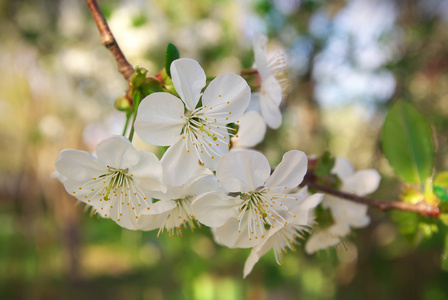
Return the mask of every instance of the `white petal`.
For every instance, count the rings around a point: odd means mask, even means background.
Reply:
[[[266,186],[271,188],[278,187],[287,187],[288,189],[296,187],[301,183],[307,171],[307,157],[304,152],[296,150],[291,150],[284,154],[282,160],[273,173],[266,182]]]
[[[56,160],[55,163],[56,170],[64,177],[80,181],[85,180],[91,179],[106,172],[107,172],[107,167],[102,164],[97,158],[93,156],[88,152],[70,149],[66,149],[61,151]]]
[[[326,195],[323,202],[325,207],[330,207],[333,218],[336,223],[342,223],[347,224],[354,227],[362,227],[366,226],[370,223],[370,219],[367,215],[368,206],[364,204],[357,203],[331,196]]]
[[[347,177],[353,174],[354,173],[354,169],[353,167],[348,160],[345,159],[340,157],[336,157],[336,159],[335,164],[331,172],[332,173],[338,175],[338,176],[342,181]]]
[[[214,113],[227,113],[225,115],[228,119],[226,123],[235,122],[242,116],[248,105],[250,100],[250,88],[245,80],[240,76],[233,73],[225,73],[218,76],[211,82],[204,92],[202,99],[202,103],[206,114],[212,118]]]
[[[195,213],[195,218],[201,223],[207,226],[212,227],[218,227],[224,225],[230,218],[234,218],[238,216],[239,208],[241,201],[239,198],[235,199],[236,198],[229,197],[222,193],[214,191],[200,195],[192,202],[192,206]]]
[[[213,231],[215,240],[219,244],[226,246],[230,248],[248,248],[256,246],[259,242],[263,242],[261,239],[257,239],[252,238],[252,240],[249,239],[247,229],[247,224],[241,224],[241,227],[239,227],[239,223],[237,218],[230,218],[222,227],[213,228],[212,233]],[[240,234],[238,231],[241,229]],[[242,222],[247,218],[244,218]]]
[[[89,188],[85,188],[85,184],[89,182],[93,177],[92,177],[85,180],[87,181],[82,181],[74,180],[70,178],[65,178],[64,182],[63,183],[67,193],[73,196],[78,200],[83,202],[89,205],[93,205],[93,202],[89,204],[87,200],[92,200],[90,199],[86,199],[85,196],[89,194],[90,189]],[[97,175],[94,177],[98,177],[98,173]]]
[[[203,152],[204,153],[200,153],[202,147],[198,147],[198,154],[202,163],[204,163],[205,167],[209,168],[214,171],[215,171],[219,162],[220,157],[224,155],[229,152],[229,145],[226,143],[218,140],[214,141],[212,137],[205,135],[203,143],[207,143]],[[226,140],[229,140],[229,136],[227,130],[219,128],[221,129],[215,129],[214,132],[219,133],[226,136]]]
[[[122,205],[123,209],[119,212],[117,206],[121,204],[115,203],[116,208],[112,209],[109,209],[109,211],[110,215],[108,215],[111,219],[115,221],[118,225],[124,228],[131,230],[135,230],[137,229],[136,225],[138,220],[136,217],[136,212],[134,212],[134,210],[129,209],[129,206],[125,205],[127,206]],[[117,220],[119,219],[120,221]]]
[[[258,261],[259,261],[260,257],[256,251],[252,250],[245,263],[243,271],[243,278],[245,278],[252,272],[253,268]]]
[[[176,90],[180,97],[184,102],[188,110],[194,110],[200,98],[202,88],[206,85],[206,76],[202,68],[197,61],[187,58],[182,58],[176,60],[172,63],[170,68],[173,84]]]
[[[263,119],[259,113],[254,111],[251,111],[244,114],[240,119],[238,123],[239,127],[238,132],[238,137],[232,137],[233,146],[237,148],[249,148],[254,146],[258,144],[263,141],[266,131],[266,124]]]
[[[187,150],[187,143],[189,143],[188,139],[183,139],[182,136],[179,136],[178,140],[167,150],[161,160],[164,172],[164,182],[171,185],[176,186],[184,184],[187,180],[191,178],[195,171],[198,163],[198,158],[191,144],[188,147],[189,153]]]
[[[327,230],[319,230],[321,231],[317,231],[310,236],[305,246],[305,252],[309,254],[313,254],[319,250],[325,249],[329,247],[334,246],[340,243],[341,239],[339,237],[335,236],[332,234]]]
[[[259,72],[262,77],[268,77],[270,73],[267,64],[266,49],[267,37],[263,34],[257,31],[254,35],[253,44],[254,50],[255,64]]]
[[[344,237],[350,234],[350,228],[347,224],[343,223],[337,223],[328,228],[329,231],[332,235],[340,237]]]
[[[173,209],[177,206],[176,202],[171,200],[161,200],[154,203],[149,206],[149,208],[151,209],[142,211],[142,215],[152,215],[161,214],[169,211]]]
[[[134,126],[135,130],[142,140],[155,145],[164,146],[172,145],[179,136],[186,121],[184,117],[184,105],[180,99],[168,93],[153,93],[145,98],[139,105],[138,112]]]
[[[315,194],[308,197],[302,202],[300,204],[294,211],[293,213],[295,217],[291,219],[292,223],[305,226],[308,224],[310,210],[314,209],[321,201],[324,195],[320,194]]]
[[[157,191],[166,192],[166,186],[162,183],[163,177],[163,169],[161,164],[157,157],[152,153],[144,151],[140,151],[139,154],[140,158],[137,165],[129,169],[129,174],[132,174],[139,186],[147,190],[152,191]]]
[[[282,116],[280,108],[276,105],[271,102],[271,101],[264,99],[267,95],[260,94],[260,107],[261,113],[264,119],[269,127],[275,129],[279,128],[282,122]]]
[[[262,97],[261,101],[268,101],[270,104],[270,106],[277,107],[279,106],[282,100],[282,88],[280,84],[274,75],[270,75],[269,77],[263,80],[262,85],[262,93],[266,97]]]
[[[246,110],[246,112],[253,111],[261,112],[260,103],[260,93],[258,92],[254,92],[252,93],[251,94],[251,99],[248,106]]]
[[[381,179],[381,177],[377,171],[372,169],[367,170],[361,170],[356,172],[350,176],[346,177],[343,182],[342,190],[362,196],[369,194],[377,190]]]
[[[214,175],[206,174],[200,174],[202,175],[195,176],[184,185],[184,194],[185,196],[192,195],[201,195],[201,194],[213,191],[217,191],[218,189],[218,183],[217,179]]]
[[[220,160],[218,164],[216,175],[221,185],[229,192],[243,192],[254,191],[257,187],[263,186],[270,173],[270,168],[269,163],[264,155],[258,152],[250,150],[240,150],[231,152],[223,156]]]
[[[97,145],[96,152],[98,159],[102,161],[106,166],[118,169],[126,169],[130,167],[135,166],[138,162],[140,158],[138,151],[136,150],[128,139],[122,136],[114,136],[107,139]]]

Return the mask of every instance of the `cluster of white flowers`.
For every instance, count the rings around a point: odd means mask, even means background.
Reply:
[[[307,171],[308,160],[303,152],[296,150],[288,151],[272,173],[268,160],[262,153],[241,148],[252,146],[263,139],[265,128],[254,138],[253,124],[266,122],[269,127],[276,128],[281,124],[280,104],[282,96],[284,61],[277,55],[271,60],[267,59],[264,52],[266,41],[264,36],[256,35],[255,40],[255,52],[256,64],[262,81],[260,93],[251,93],[250,87],[241,76],[231,73],[220,74],[206,86],[206,75],[197,61],[186,58],[175,60],[170,67],[173,84],[179,98],[169,93],[152,93],[141,102],[135,123],[135,130],[142,140],[151,144],[169,147],[160,161],[154,154],[136,150],[126,137],[114,136],[103,141],[98,145],[94,154],[71,149],[62,150],[55,163],[59,178],[68,192],[81,201],[91,206],[94,212],[105,218],[110,218],[122,227],[133,230],[158,230],[158,235],[166,232],[170,236],[181,236],[183,227],[193,229],[202,224],[211,227],[216,242],[231,248],[253,248],[244,268],[244,276],[248,275],[260,257],[273,247],[278,264],[282,263],[282,255],[288,248],[294,250],[295,239],[309,231],[314,223],[313,209],[321,202],[323,195],[319,194],[310,195],[306,188],[298,189]],[[345,225],[345,235],[351,226],[358,227],[367,224],[366,207],[328,197],[324,201],[325,207],[331,207],[337,225]],[[369,174],[352,173],[339,161],[334,171],[343,179],[345,190],[362,193],[374,190],[376,186],[356,182],[355,178],[368,179]],[[324,231],[320,231],[307,243],[307,251],[312,252],[321,248],[315,242]],[[248,108],[250,101],[258,103],[261,115]],[[229,152],[232,142],[237,146]],[[238,133],[233,124],[239,125]]]

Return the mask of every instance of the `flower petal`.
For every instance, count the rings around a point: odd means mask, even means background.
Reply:
[[[331,172],[332,173],[338,175],[338,176],[343,182],[346,177],[350,176],[354,173],[354,169],[352,165],[351,165],[349,161],[341,157],[336,157],[336,159],[335,164]]]
[[[263,117],[269,127],[275,129],[279,128],[282,122],[282,116],[281,111],[278,105],[272,103],[272,101],[268,99],[266,99],[267,95],[264,95],[260,93],[260,110]]]
[[[342,190],[362,196],[369,194],[377,190],[381,179],[381,177],[377,171],[372,169],[367,170],[361,170],[356,172],[350,176],[346,177],[343,182]]]
[[[241,203],[241,199],[229,197],[224,194],[220,192],[213,191],[201,195],[196,198],[192,203],[192,207],[195,214],[195,218],[201,223],[207,226],[212,227],[219,227],[225,224],[230,218],[238,216],[239,206]]]
[[[161,200],[154,203],[149,206],[150,209],[142,212],[142,215],[155,215],[164,213],[169,211],[173,209],[177,206],[176,202],[171,200]]]
[[[209,192],[218,190],[218,182],[215,176],[214,175],[206,174],[201,174],[188,181],[184,186],[184,194],[185,196],[192,195],[200,195]]]
[[[268,101],[271,107],[278,107],[280,104],[282,100],[282,88],[280,84],[274,75],[271,75],[262,81],[262,94],[266,97],[262,97],[261,101]]]
[[[268,67],[267,62],[266,51],[267,37],[263,34],[261,32],[257,32],[254,34],[253,43],[255,62],[255,64],[258,71],[262,77],[268,77],[270,73]]]
[[[243,278],[245,278],[252,272],[253,268],[257,262],[258,262],[261,257],[256,251],[252,250],[250,254],[246,260],[243,271]]]
[[[312,254],[320,250],[339,244],[341,240],[338,236],[333,236],[327,228],[327,230],[323,230],[317,231],[310,236],[305,246],[305,252],[308,254]]]
[[[232,137],[233,147],[240,148],[249,148],[254,146],[260,143],[264,138],[266,131],[266,124],[261,116],[258,112],[253,111],[249,111],[243,115],[240,119],[238,123],[239,127],[238,133],[238,137]]]
[[[202,135],[204,140],[202,143],[207,143],[203,147],[199,147],[197,152],[202,163],[204,163],[205,167],[209,168],[214,171],[216,170],[220,158],[224,155],[229,152],[229,146],[226,142],[218,140],[214,141],[212,137],[206,135]],[[226,129],[223,129],[214,129],[214,132],[226,137],[225,141],[229,141],[229,135]],[[202,149],[202,153],[200,152]]]
[[[139,105],[138,112],[134,126],[135,130],[142,140],[148,143],[160,146],[165,146],[172,145],[177,139],[181,133],[183,127],[186,122],[184,118],[184,105],[180,99],[168,93],[153,93],[146,97]]]
[[[149,191],[157,191],[166,192],[166,186],[162,183],[163,177],[163,169],[161,164],[157,157],[151,152],[141,151],[139,154],[140,158],[137,165],[129,169],[129,174],[132,174],[133,178],[137,181],[139,186]]]
[[[216,118],[216,114],[221,117],[223,113],[225,113],[226,123],[235,122],[242,116],[248,105],[250,100],[250,88],[245,80],[240,76],[233,73],[225,73],[218,76],[213,80],[212,80],[202,96],[202,103],[207,117]]]
[[[264,155],[258,152],[250,150],[241,150],[228,153],[221,158],[218,164],[216,175],[221,185],[229,192],[247,192],[256,190],[258,187],[263,186],[270,173],[270,167],[269,163]]]
[[[353,227],[365,227],[370,223],[370,219],[367,213],[368,205],[353,202],[335,197],[326,195],[323,203],[324,207],[330,207],[333,218],[336,223],[340,223],[347,224]]]
[[[249,239],[247,231],[247,223],[244,224],[244,222],[247,218],[243,219],[241,223],[239,223],[237,218],[230,218],[224,225],[213,229],[212,231],[214,234],[215,241],[219,244],[226,246],[230,248],[248,248],[256,246],[256,245],[263,240],[255,239]],[[239,229],[241,231],[239,234]]]
[[[66,178],[72,179],[80,181],[91,179],[103,173],[107,172],[107,167],[103,164],[95,157],[88,152],[71,149],[66,149],[61,151],[55,162],[56,171]]]
[[[295,216],[295,217],[291,219],[292,223],[305,226],[308,224],[310,210],[314,209],[321,201],[323,197],[323,194],[314,194],[304,199],[300,204],[293,212]]]
[[[266,182],[265,186],[272,188],[276,187],[281,188],[279,187],[290,189],[298,186],[302,181],[307,171],[307,157],[304,152],[296,150],[291,150],[284,154],[283,158],[281,162],[277,167],[273,173]]]
[[[185,104],[188,110],[194,110],[200,98],[202,88],[206,85],[206,76],[204,71],[197,61],[187,58],[182,58],[176,60],[172,62],[170,69],[172,77],[173,84],[178,94]]]
[[[134,147],[128,139],[122,136],[114,136],[107,139],[98,144],[96,151],[99,160],[101,160],[106,166],[118,169],[126,169],[130,167],[135,166],[138,162],[140,158],[138,151]]]
[[[185,183],[194,173],[196,169],[198,162],[197,155],[193,149],[194,146],[191,145],[188,139],[183,139],[182,136],[179,136],[178,140],[167,150],[161,160],[164,172],[164,179],[165,183],[175,186],[181,185]],[[190,144],[187,150],[187,143]]]

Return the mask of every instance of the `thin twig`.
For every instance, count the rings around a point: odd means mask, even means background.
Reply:
[[[359,196],[349,193],[338,190],[325,186],[316,183],[311,180],[309,176],[306,176],[304,180],[304,184],[313,189],[347,200],[359,203],[366,204],[382,211],[388,211],[394,209],[413,212],[417,213],[423,216],[434,217],[439,217],[441,212],[439,208],[435,206],[430,205],[423,201],[413,204],[405,202],[397,201],[382,201],[371,198]]]
[[[117,63],[117,69],[123,76],[128,82],[132,75],[135,71],[133,67],[126,59],[124,55],[120,49],[105,19],[100,10],[96,0],[85,0],[88,6],[99,30],[102,42],[103,45],[112,52]]]

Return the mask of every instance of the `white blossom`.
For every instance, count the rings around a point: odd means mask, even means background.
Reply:
[[[216,175],[221,185],[227,192],[238,194],[230,200],[215,201],[210,206],[207,220],[202,219],[201,215],[197,215],[199,221],[207,226],[214,227],[215,240],[219,243],[232,248],[238,247],[243,248],[252,247],[265,238],[266,231],[265,226],[276,227],[286,226],[288,222],[285,218],[285,214],[294,217],[293,212],[296,206],[300,204],[301,195],[290,193],[291,189],[298,187],[307,171],[307,158],[303,152],[295,150],[287,152],[284,156],[282,161],[271,175],[271,169],[269,163],[264,155],[258,152],[250,150],[231,151],[221,158],[218,165]],[[227,217],[216,217],[223,214]]]
[[[366,226],[370,223],[370,219],[367,213],[368,206],[365,204],[357,203],[330,195],[326,195],[322,201],[322,206],[326,209],[330,209],[334,224],[327,228],[322,229],[318,228],[310,237],[305,248],[306,252],[310,254],[322,249],[339,244],[346,235],[350,234],[351,228],[361,228]],[[336,174],[342,182],[341,191],[352,193],[360,196],[364,196],[373,192],[378,188],[381,178],[378,172],[372,169],[355,171],[352,165],[345,159],[337,157],[335,165],[330,173]]]
[[[147,210],[151,201],[152,192],[158,191],[165,192],[166,188],[162,181],[163,173],[161,164],[153,153],[142,151],[137,151],[127,139],[121,136],[114,136],[101,142],[96,149],[96,156],[84,151],[69,149],[62,150],[55,162],[56,169],[68,193],[85,203],[92,206],[94,211],[105,217],[109,217],[123,227],[130,229],[139,229],[138,216],[142,210]]]
[[[286,71],[287,66],[283,54],[279,51],[272,56],[267,56],[266,49],[267,37],[258,31],[255,35],[253,43],[255,59],[255,68],[257,69],[260,76],[260,91],[252,94],[251,104],[249,109],[256,109],[260,111],[264,119],[269,127],[275,129],[281,126],[282,118],[280,107],[283,95],[287,90],[289,86],[289,82]]]
[[[191,203],[197,199],[203,199],[205,203],[210,199],[221,196],[222,192],[218,188],[218,183],[215,175],[203,174],[197,174],[192,177],[183,186],[172,186],[168,185],[166,193],[157,193],[154,197],[160,200],[150,205],[150,210],[141,211],[140,220],[146,225],[141,228],[147,230],[159,229],[158,236],[166,231],[170,237],[178,236],[182,236],[182,227],[186,228],[189,226],[191,230],[195,230],[198,224],[196,219],[194,210]]]
[[[172,185],[182,185],[191,177],[198,162],[215,171],[219,158],[229,151],[230,137],[229,131],[234,132],[227,124],[235,122],[242,116],[248,105],[250,98],[250,89],[245,80],[238,75],[231,73],[224,73],[212,80],[203,93],[201,92],[206,82],[206,76],[202,68],[195,60],[185,58],[174,61],[171,65],[172,82],[181,99],[167,93],[153,93],[146,97],[139,106],[135,127],[136,132],[145,141],[154,145],[171,146],[164,155],[161,161],[165,171],[168,172],[165,177],[168,183]],[[197,105],[201,99],[201,106]]]
[[[306,192],[302,194],[305,197],[295,209],[292,214],[285,214],[286,226],[271,227],[267,233],[265,239],[259,244],[254,247],[246,261],[243,272],[245,277],[250,274],[254,266],[263,255],[273,248],[277,263],[280,265],[283,263],[283,254],[287,252],[288,250],[295,251],[296,238],[300,238],[303,239],[303,234],[310,230],[309,224],[310,210],[314,209],[321,201],[323,194],[315,194],[309,197]]]

